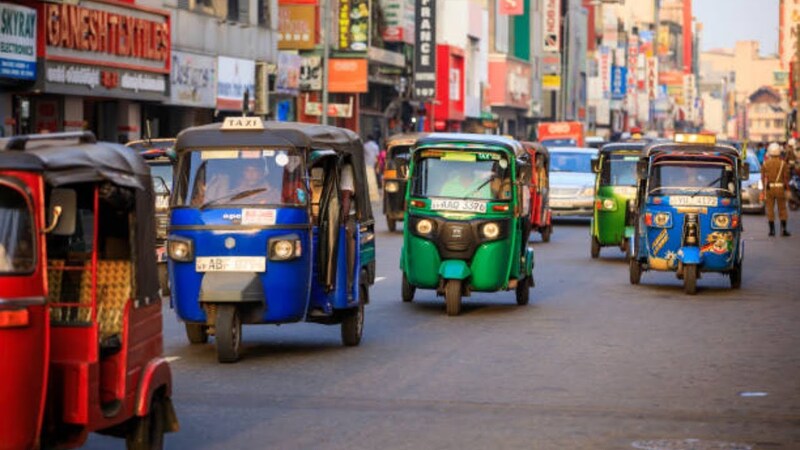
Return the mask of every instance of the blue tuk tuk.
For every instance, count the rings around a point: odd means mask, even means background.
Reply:
[[[741,284],[744,243],[741,239],[741,182],[749,177],[749,169],[738,150],[730,146],[717,144],[713,136],[678,134],[674,143],[655,143],[645,148],[637,167],[638,179],[637,203],[632,256],[630,260],[630,283],[640,283],[641,273],[646,270],[673,271],[683,280],[685,292],[691,295],[696,294],[696,284],[702,273],[715,272],[729,276],[731,288],[739,288]]]
[[[359,345],[362,336],[365,304],[375,277],[374,221],[369,201],[362,143],[355,132],[330,126],[280,122],[265,122],[256,117],[233,117],[219,123],[186,129],[178,135],[175,147],[177,158],[168,241],[169,267],[173,306],[184,323],[190,343],[205,343],[213,334],[219,362],[235,362],[241,355],[242,324],[279,324],[303,321],[341,325],[341,339],[346,346]]]

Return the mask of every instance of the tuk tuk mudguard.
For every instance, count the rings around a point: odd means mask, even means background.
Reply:
[[[446,280],[454,279],[459,280],[463,280],[469,277],[471,273],[470,269],[465,261],[459,260],[446,260],[441,262],[438,273],[440,277]]]
[[[439,284],[439,277],[441,261],[438,251],[434,243],[428,240],[417,237],[408,233],[402,259],[403,269],[407,276],[409,283],[420,288],[431,289],[436,289]],[[413,261],[413,268],[410,261]]]
[[[703,259],[699,247],[683,247],[677,254],[678,259],[684,264],[701,264]]]
[[[509,263],[512,253],[512,248],[515,244],[509,239],[503,239],[503,240],[482,244],[477,249],[471,261],[470,268],[471,273],[470,288],[475,291],[497,291],[507,284],[509,276],[509,271],[513,272],[519,266],[514,264],[510,271]],[[519,259],[519,255],[513,258]]]
[[[149,413],[153,397],[158,390],[164,388],[162,394],[165,400],[169,401],[166,427],[167,431],[177,431],[178,422],[170,401],[171,397],[171,369],[167,360],[162,357],[153,359],[144,367],[136,394],[135,413],[136,416],[143,417]]]

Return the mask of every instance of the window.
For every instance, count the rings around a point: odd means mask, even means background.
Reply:
[[[412,176],[412,192],[414,196],[429,197],[445,197],[467,199],[490,200],[506,200],[511,198],[511,191],[509,161],[500,154],[492,152],[484,152],[478,153],[457,151],[423,150],[416,164],[415,172]]]
[[[266,27],[270,28],[271,17],[270,12],[270,0],[257,0],[258,24]]]
[[[35,269],[35,239],[33,215],[23,194],[17,189],[9,185],[0,183],[0,275],[30,273]]]

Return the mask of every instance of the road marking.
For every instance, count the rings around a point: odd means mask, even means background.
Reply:
[[[177,356],[168,356],[164,358],[167,362],[171,362],[170,363],[181,359],[181,357]]]
[[[383,281],[387,278],[385,277],[376,277],[375,281],[376,283],[379,282]]]
[[[765,397],[769,394],[767,392],[753,391],[744,391],[746,392],[741,392],[739,395],[742,397]]]

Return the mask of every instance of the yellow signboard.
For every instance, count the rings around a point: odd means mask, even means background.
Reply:
[[[559,90],[561,87],[561,79],[560,75],[544,75],[542,81],[542,88],[545,90]]]

